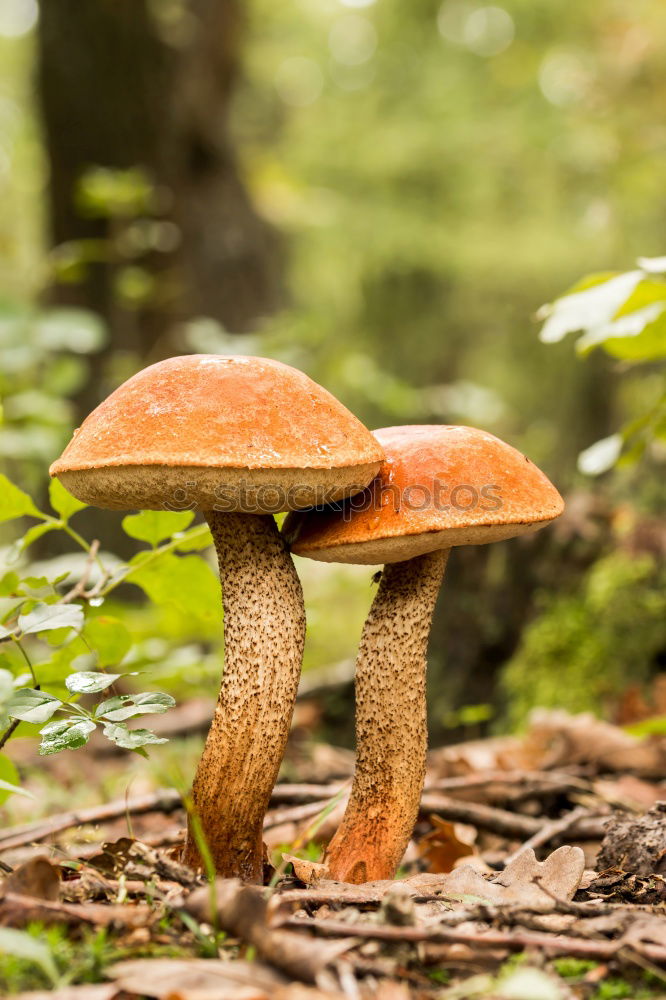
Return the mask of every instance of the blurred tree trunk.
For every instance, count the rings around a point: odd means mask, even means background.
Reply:
[[[194,316],[212,316],[233,332],[245,332],[276,306],[279,293],[279,260],[274,233],[256,214],[241,181],[228,133],[228,110],[238,74],[242,29],[241,0],[186,0],[172,3],[138,0],[42,0],[40,21],[39,92],[50,172],[49,199],[52,245],[97,238],[108,244],[110,261],[88,266],[80,283],[56,283],[51,296],[58,302],[86,306],[107,318],[112,334],[104,362],[117,350],[131,351],[139,362],[158,359],[179,349],[172,333],[177,321]],[[96,166],[114,169],[142,168],[156,188],[164,246],[149,247],[139,261],[123,248],[132,220],[85,216],[76,202],[77,185],[85,171]],[[115,292],[123,268],[139,265],[155,291],[132,309]],[[111,388],[102,377],[85,389],[78,401],[82,417]]]

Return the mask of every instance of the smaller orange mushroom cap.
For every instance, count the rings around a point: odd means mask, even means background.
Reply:
[[[375,564],[401,561],[442,548],[491,542],[538,529],[562,514],[564,502],[552,483],[526,456],[488,432],[464,426],[420,425],[383,428],[373,432],[386,453],[386,460],[376,478],[362,494],[328,507],[290,513],[283,530],[295,554],[323,561]]]

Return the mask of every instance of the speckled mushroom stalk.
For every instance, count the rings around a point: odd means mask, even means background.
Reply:
[[[425,774],[427,742],[426,700],[426,653],[433,613],[450,551],[443,550],[385,566],[363,631],[356,662],[356,734],[357,760],[350,799],[341,825],[330,843],[324,859],[329,877],[344,882],[357,883],[392,878],[404,854],[416,822]]]
[[[248,881],[261,881],[263,868],[262,824],[286,746],[299,679],[305,635],[305,614],[301,586],[291,558],[272,516],[208,512],[206,516],[218,556],[224,612],[225,667],[216,709],[192,788],[193,805],[219,875],[238,876]],[[193,868],[202,864],[191,822],[184,858]]]

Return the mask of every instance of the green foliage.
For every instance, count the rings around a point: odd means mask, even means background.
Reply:
[[[661,364],[662,376],[646,383],[648,402],[641,400],[641,412],[628,422],[620,432],[599,440],[579,455],[579,470],[594,476],[607,471],[621,459],[626,463],[635,462],[654,442],[666,444],[666,374],[663,370],[666,351],[666,257],[653,259],[639,258],[638,269],[622,274],[614,273],[588,276],[552,304],[542,307],[539,316],[545,320],[541,333],[541,340],[546,343],[557,343],[570,333],[581,333],[576,345],[580,354],[584,355],[596,347],[601,347],[612,357],[628,365],[643,363]]]
[[[68,522],[86,506],[69,495],[56,480],[50,484],[49,495],[54,514],[42,512],[30,497],[4,477],[0,477],[0,516],[3,521],[38,520],[19,537],[9,551],[13,562],[0,579],[0,734],[11,737],[19,721],[22,727],[39,727],[40,753],[46,755],[84,746],[96,728],[119,747],[145,755],[145,747],[166,742],[145,728],[129,729],[128,722],[148,714],[163,713],[176,703],[171,695],[160,692],[117,693],[110,689],[118,682],[128,683],[139,672],[126,664],[144,667],[145,658],[130,628],[116,615],[99,612],[98,608],[128,582],[140,587],[151,601],[166,608],[176,607],[195,622],[216,617],[220,588],[212,569],[197,551],[211,540],[206,525],[191,526],[193,513],[144,512],[126,517],[122,523],[128,535],[151,545],[124,564],[115,560],[112,567]],[[70,570],[37,577],[25,563],[25,552],[35,540],[39,529],[63,533],[83,554],[78,583],[72,583]],[[11,763],[0,756],[0,800],[15,788],[19,777]],[[99,696],[95,705],[81,702],[82,697]],[[178,554],[183,547],[189,554]]]
[[[149,945],[128,946],[125,942],[116,940],[111,932],[104,928],[97,930],[84,928],[74,937],[66,927],[58,925],[48,926],[32,923],[23,931],[10,931],[0,928],[0,992],[3,996],[28,991],[50,989],[76,984],[103,982],[106,967],[123,959],[144,957],[172,957],[204,954],[204,942],[194,941],[193,946],[161,945],[151,941]],[[166,920],[162,929],[167,932],[173,929]]]
[[[3,362],[0,374],[0,453],[20,475],[21,481],[33,492],[43,485],[43,469],[65,446],[75,416],[68,398],[79,391],[89,376],[88,356],[101,348],[106,340],[105,327],[100,318],[81,309],[59,307],[41,311],[27,305],[10,305],[0,300],[0,339]],[[57,511],[59,502],[67,504],[65,516],[71,516],[80,503],[73,498],[64,499],[62,487],[53,486],[52,501]],[[6,503],[21,504],[12,490],[7,496],[3,483],[0,519]],[[34,510],[24,509],[23,514],[34,514]]]
[[[592,566],[573,593],[542,597],[540,615],[524,632],[519,649],[502,671],[502,686],[508,703],[510,724],[521,724],[533,706],[558,707],[574,712],[590,710],[599,713],[608,708],[629,683],[637,685],[649,677],[654,657],[666,642],[666,575],[648,555],[635,560],[619,551],[600,560]]]

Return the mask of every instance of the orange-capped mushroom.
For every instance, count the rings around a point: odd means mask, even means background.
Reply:
[[[487,432],[467,427],[430,425],[385,428],[374,432],[387,456],[379,474],[362,494],[325,508],[289,513],[282,530],[295,554],[323,561],[384,565],[380,583],[363,631],[356,664],[356,708],[357,762],[350,800],[342,822],[323,859],[331,878],[352,883],[393,878],[414,828],[424,779],[427,742],[425,684],[427,643],[435,605],[451,547],[505,539],[541,528],[563,512],[563,499],[544,474],[521,453]]]
[[[299,679],[305,631],[302,590],[290,556],[272,514],[347,497],[364,488],[378,471],[384,452],[368,430],[326,390],[295,369],[271,359],[234,356],[190,355],[158,362],[127,380],[89,415],[51,469],[67,489],[84,502],[110,509],[201,510],[208,521],[218,555],[224,610],[225,666],[217,707],[193,784],[193,805],[218,874],[258,881],[262,878],[262,824],[284,751]],[[191,828],[184,858],[196,867],[201,861]]]

